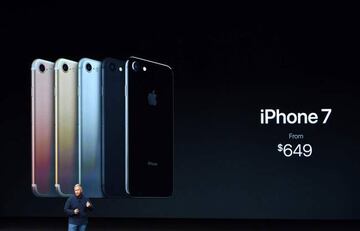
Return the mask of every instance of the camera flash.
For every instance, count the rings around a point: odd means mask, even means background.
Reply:
[[[148,70],[147,69],[144,65],[143,70],[144,71]]]
[[[123,70],[123,68],[121,67],[119,67],[119,71],[122,72]]]

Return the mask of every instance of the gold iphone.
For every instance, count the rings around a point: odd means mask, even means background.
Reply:
[[[73,193],[73,186],[79,182],[79,169],[78,146],[78,123],[77,112],[78,108],[77,105],[78,75],[78,63],[67,59],[59,58],[55,64],[55,186],[59,195],[63,196],[67,196]]]

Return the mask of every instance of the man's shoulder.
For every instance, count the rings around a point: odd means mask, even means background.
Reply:
[[[67,200],[71,200],[75,198],[75,195],[70,195]]]
[[[83,195],[82,194],[82,199],[88,201],[89,199],[87,196]]]

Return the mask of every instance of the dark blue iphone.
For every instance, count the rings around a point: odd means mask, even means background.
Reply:
[[[127,196],[125,189],[125,61],[112,58],[105,58],[102,63],[102,87],[103,91],[102,104],[102,152],[102,189],[105,195],[109,197],[118,197]]]

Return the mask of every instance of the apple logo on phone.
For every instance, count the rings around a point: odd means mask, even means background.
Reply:
[[[148,97],[148,104],[151,106],[156,106],[157,104],[157,100],[156,98],[157,96],[154,89],[153,91],[149,93],[147,99]]]

